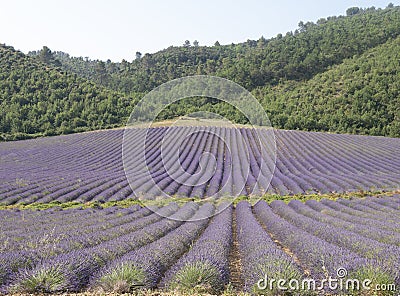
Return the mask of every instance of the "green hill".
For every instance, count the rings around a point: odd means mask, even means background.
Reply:
[[[317,131],[328,131],[342,133],[349,133],[392,136],[393,137],[400,137],[400,37],[368,51],[359,57],[348,59],[341,64],[304,82],[287,82],[278,86],[261,88],[253,93],[262,100],[262,104],[268,112],[271,120],[276,127],[287,129],[295,129]]]
[[[216,75],[230,79],[251,90],[257,87],[268,85],[275,85],[283,81],[290,80],[302,81],[310,79],[315,75],[325,71],[330,67],[341,63],[346,59],[362,53],[400,35],[400,7],[382,9],[371,8],[362,10],[348,9],[348,16],[329,17],[325,19],[321,18],[316,22],[299,22],[299,28],[294,31],[268,39],[262,37],[258,40],[249,40],[245,43],[226,45],[219,45],[210,47],[189,45],[178,47],[171,47],[153,54],[146,54],[130,63],[126,61],[119,63],[86,60],[82,58],[72,58],[62,52],[56,52],[55,57],[61,61],[64,70],[70,71],[119,91],[127,93],[136,92],[146,92],[163,83],[172,79],[195,74]]]
[[[121,120],[129,116],[130,105],[133,104],[133,100],[119,93],[112,91],[74,75],[65,74],[59,69],[51,67],[5,45],[0,45],[0,129],[3,139],[16,139],[42,135],[49,135],[82,131],[110,127],[121,124]]]
[[[252,91],[261,102],[275,127],[280,128],[391,136],[400,137],[399,111],[399,68],[400,7],[391,7],[384,9],[370,8],[366,9],[352,8],[347,11],[347,16],[330,17],[307,23],[300,22],[297,30],[269,39],[249,40],[244,43],[227,45],[203,46],[186,44],[180,47],[171,47],[153,54],[138,55],[133,62],[94,61],[87,58],[70,56],[62,52],[52,52],[47,48],[26,55],[4,45],[0,46],[0,129],[3,139],[11,139],[82,131],[123,125],[138,98],[158,85],[175,78],[198,74],[215,75],[233,80]],[[170,106],[158,118],[167,119],[201,110],[215,112],[239,123],[247,123],[243,117],[230,107],[210,98],[186,99]]]

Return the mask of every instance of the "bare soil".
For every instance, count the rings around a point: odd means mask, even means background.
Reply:
[[[236,210],[233,211],[232,223],[233,241],[229,257],[230,272],[230,276],[231,284],[236,291],[241,291],[243,288],[243,282],[241,276],[241,260],[239,250],[239,246],[237,236]]]

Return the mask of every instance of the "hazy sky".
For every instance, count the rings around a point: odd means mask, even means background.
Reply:
[[[152,53],[172,45],[182,45],[185,40],[198,40],[201,45],[213,45],[217,40],[222,44],[238,43],[251,39],[257,39],[262,35],[267,38],[296,29],[299,21],[316,21],[322,17],[344,14],[347,8],[352,6],[385,8],[389,2],[399,5],[400,0],[373,1],[367,0],[352,1],[336,0],[304,0],[300,1],[282,0],[230,0],[196,0],[151,0],[147,1],[123,0],[0,0],[0,43],[5,43],[25,52],[41,48],[45,44],[52,50],[61,50],[75,56],[88,56],[93,59],[120,61],[124,59],[131,61],[135,56],[136,51]]]

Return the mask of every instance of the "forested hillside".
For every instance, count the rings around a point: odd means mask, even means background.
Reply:
[[[400,36],[372,49],[359,56],[344,60],[341,64],[332,67],[308,80],[300,81],[286,81],[274,86],[267,86],[254,89],[252,92],[267,112],[273,126],[277,128],[293,130],[324,131],[355,134],[382,135],[394,137],[400,137]],[[247,123],[231,107],[209,99],[197,99],[196,104],[188,100],[184,100],[170,106],[159,116],[162,120],[178,115],[184,115],[188,112],[194,112],[196,108],[205,111],[214,112],[241,123]]]
[[[134,100],[122,94],[112,91],[81,78],[74,74],[66,74],[57,69],[35,60],[16,50],[11,47],[0,45],[0,132],[4,139],[12,139],[25,138],[37,135],[49,135],[83,131],[110,127],[121,124],[122,120],[127,118]]]
[[[359,57],[349,59],[323,73],[319,74],[306,82],[287,82],[275,87],[265,87],[254,92],[255,96],[260,98],[270,117],[275,126],[286,129],[295,129],[317,131],[329,131],[333,132],[378,135],[385,135],[395,137],[400,137],[400,36],[382,45],[368,51]]]
[[[249,89],[263,105],[275,128],[311,130],[391,136],[400,137],[399,101],[400,67],[399,59],[400,39],[400,7],[389,6],[385,9],[369,9],[349,8],[344,16],[335,16],[313,22],[300,22],[297,30],[269,39],[249,40],[244,43],[227,45],[201,46],[196,42],[187,42],[182,46],[168,48],[153,54],[136,53],[136,59],[130,62],[94,61],[87,57],[71,57],[67,53],[52,51],[46,47],[39,51],[33,51],[26,55],[6,46],[0,46],[0,98],[1,102],[0,131],[5,139],[74,132],[123,125],[138,98],[158,85],[175,78],[198,74],[214,75],[230,79]],[[208,98],[195,98],[172,105],[160,115],[159,119],[171,118],[199,110],[216,112],[239,123],[245,123],[243,117],[228,106]]]
[[[226,45],[217,45],[210,47],[186,44],[180,47],[171,47],[153,54],[146,54],[142,56],[138,53],[137,58],[131,62],[124,61],[120,63],[94,61],[84,58],[73,58],[62,52],[55,52],[55,57],[61,61],[63,70],[71,71],[109,87],[126,93],[151,91],[154,87],[175,78],[197,74],[216,75],[230,79],[251,90],[257,87],[268,85],[274,85],[287,80],[306,80],[312,78],[315,74],[323,72],[330,66],[342,63],[344,59],[353,57],[400,35],[400,7],[382,9],[371,8],[362,10],[354,8],[348,9],[347,16],[337,16],[319,19],[316,23],[310,22],[300,22],[297,29],[284,35],[280,34],[274,38],[270,39],[249,40],[245,43]]]

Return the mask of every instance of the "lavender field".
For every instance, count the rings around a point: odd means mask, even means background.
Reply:
[[[278,201],[268,204],[262,200],[252,206],[245,200],[235,205],[189,202],[182,205],[171,203],[159,209],[165,217],[154,213],[155,208],[135,206],[127,208],[85,209],[30,211],[5,210],[0,212],[0,288],[3,293],[76,292],[82,291],[131,292],[152,288],[174,291],[182,289],[218,294],[225,290],[228,284],[232,285],[239,291],[272,295],[277,291],[260,290],[256,283],[265,277],[295,279],[299,281],[306,278],[322,280],[328,275],[337,278],[337,269],[345,270],[348,277],[362,279],[371,278],[371,289],[378,284],[400,284],[400,196],[372,197],[355,200],[309,200],[305,204],[294,200],[288,204]]]
[[[0,203],[5,209],[0,211],[0,294],[25,293],[63,293],[78,292],[101,293],[131,293],[153,289],[174,294],[182,291],[188,293],[280,295],[283,289],[265,285],[266,279],[284,279],[303,282],[313,278],[316,286],[312,292],[295,286],[287,295],[333,294],[345,292],[362,295],[397,295],[394,289],[400,285],[400,141],[396,138],[390,138],[276,130],[271,142],[271,130],[220,127],[182,126],[178,127],[156,127],[148,129],[143,159],[137,149],[144,129],[131,129],[127,138],[122,129],[93,132],[22,141],[0,143]],[[370,281],[371,291],[326,287],[325,279],[336,278]],[[27,210],[20,206],[48,204],[56,201],[60,204],[71,201],[80,202],[72,208],[57,206],[42,210]],[[351,192],[364,193],[364,198],[333,199],[331,193],[344,193],[350,198]],[[95,202],[116,201],[111,207],[90,207]],[[296,194],[307,196],[305,203],[287,196]],[[328,194],[326,199],[310,199],[319,194]],[[238,200],[224,198],[241,196]],[[378,290],[383,284],[386,291]],[[178,198],[173,201],[168,196]]]
[[[130,177],[133,181],[128,182],[125,172],[122,157],[123,130],[110,130],[22,141],[0,143],[0,204],[10,205],[22,202],[28,204],[36,202],[45,203],[53,201],[65,202],[70,201],[118,201],[130,198],[140,198],[151,199],[163,193],[173,196],[193,197],[228,196],[235,194],[260,196],[266,193],[284,195],[292,194],[396,190],[400,188],[400,139],[394,138],[375,137],[277,130],[275,134],[276,144],[276,167],[272,157],[268,160],[262,159],[262,152],[271,148],[267,138],[256,139],[254,130],[246,128],[235,129],[220,127],[158,127],[149,130],[146,151],[146,164],[140,159],[130,158],[129,165],[135,167],[147,166],[151,174],[151,178],[133,172]],[[180,149],[179,163],[186,172],[193,175],[192,179],[184,179],[179,175],[170,174],[176,164],[161,159],[160,144],[167,130],[178,138],[185,131],[193,134],[184,141],[184,147],[175,147],[174,142],[166,143],[164,149],[168,151]],[[212,173],[207,169],[196,175],[199,170],[200,157],[205,152],[210,157],[202,159],[206,167],[211,155],[215,162]],[[244,171],[243,142],[248,148],[248,173]],[[190,187],[191,182],[204,177],[206,182]],[[228,151],[225,144],[228,140],[232,148]],[[131,132],[131,142],[135,141],[135,133]],[[236,188],[237,184],[244,184],[240,191]],[[244,141],[238,141],[240,136]]]

